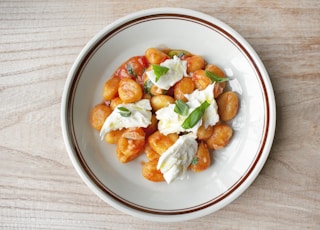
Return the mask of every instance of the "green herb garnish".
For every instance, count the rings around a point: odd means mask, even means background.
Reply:
[[[202,117],[205,112],[205,111],[209,106],[210,104],[206,101],[204,101],[201,105],[191,112],[190,114],[183,123],[182,126],[182,128],[187,129],[193,128],[199,121]]]
[[[169,67],[168,69],[167,67],[154,64],[152,64],[153,69],[156,77],[155,81],[157,82],[161,77],[162,76],[165,74],[169,71]]]
[[[176,113],[184,116],[188,115],[189,107],[184,101],[180,100],[176,100],[175,104],[176,104],[174,108],[174,112],[176,112]]]
[[[125,117],[129,117],[131,115],[131,111],[128,109],[124,107],[118,107],[119,112],[121,116]]]
[[[221,77],[207,70],[205,72],[207,77],[209,77],[210,78],[212,82],[218,82],[222,83],[220,82],[225,82],[230,80],[230,78],[225,77]]]
[[[198,164],[199,160],[199,158],[195,156],[196,157],[193,157],[191,164],[194,165]]]
[[[151,89],[153,85],[153,84],[151,80],[147,79],[144,83],[144,87],[143,85],[144,90],[147,94],[152,95],[151,93]]]
[[[137,75],[134,71],[134,69],[133,69],[131,64],[129,63],[127,63],[126,67],[127,71],[131,76],[136,77],[137,77]]]

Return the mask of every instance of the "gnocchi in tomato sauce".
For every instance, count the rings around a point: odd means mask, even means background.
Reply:
[[[200,173],[210,167],[213,152],[226,146],[232,138],[233,130],[228,122],[237,115],[239,106],[239,99],[236,92],[226,91],[226,85],[230,79],[225,74],[223,70],[213,63],[207,63],[202,56],[193,54],[188,51],[182,50],[148,48],[143,55],[131,57],[117,68],[112,75],[104,84],[101,98],[103,102],[93,107],[90,113],[89,124],[100,133],[101,139],[107,143],[116,145],[116,151],[115,155],[121,163],[127,163],[133,161],[145,153],[145,160],[142,164],[141,171],[142,176],[150,181],[157,182],[165,181],[169,184],[176,179],[183,179],[187,170]]]

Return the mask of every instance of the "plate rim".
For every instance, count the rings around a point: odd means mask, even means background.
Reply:
[[[93,37],[82,50],[73,64],[68,74],[63,93],[61,107],[61,121],[63,137],[69,157],[78,174],[91,190],[106,202],[115,208],[127,214],[145,219],[164,222],[179,221],[192,219],[203,216],[218,210],[230,203],[244,192],[251,184],[258,175],[266,161],[270,151],[274,137],[276,122],[276,110],[273,90],[269,76],[261,60],[249,43],[237,32],[221,21],[209,15],[193,10],[181,8],[153,8],[133,13],[119,19],[108,25]],[[215,202],[209,202],[209,204],[191,210],[175,212],[160,212],[138,208],[129,204],[132,202],[124,202],[116,197],[106,197],[103,186],[97,188],[96,178],[92,178],[84,168],[88,168],[84,163],[84,159],[75,156],[75,152],[79,152],[76,146],[72,147],[70,137],[70,130],[64,127],[69,127],[72,122],[67,114],[70,106],[70,96],[74,98],[74,94],[70,95],[70,88],[75,84],[74,80],[85,63],[84,59],[89,60],[91,55],[103,44],[108,34],[112,34],[116,31],[119,31],[119,27],[124,28],[136,21],[149,18],[155,17],[155,15],[166,16],[171,15],[196,19],[207,25],[209,24],[217,29],[222,30],[228,35],[228,38],[232,37],[234,43],[241,47],[241,51],[245,52],[247,59],[249,56],[250,64],[254,65],[255,71],[259,76],[264,93],[263,97],[266,101],[265,107],[267,111],[265,129],[262,143],[259,148],[259,157],[255,157],[254,163],[250,165],[244,176],[236,182],[237,186],[228,193]],[[239,191],[236,195],[235,190]]]

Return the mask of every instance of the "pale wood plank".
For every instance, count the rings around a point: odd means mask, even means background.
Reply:
[[[128,1],[0,1],[0,8],[0,161],[0,228],[53,229],[217,229],[320,229],[320,223],[320,137],[319,125],[320,115],[320,77],[319,73],[320,59],[320,2],[315,0],[280,1],[276,0],[246,1],[152,1],[146,0]],[[184,223],[156,224],[130,217],[114,209],[95,196],[81,180],[72,166],[65,149],[60,128],[60,104],[62,91],[67,74],[73,62],[86,42],[107,24],[134,11],[155,7],[183,7],[198,10],[216,17],[230,25],[245,37],[255,49],[267,67],[275,92],[277,103],[277,129],[274,144],[268,160],[260,175],[246,192],[230,205],[219,211],[206,217]]]

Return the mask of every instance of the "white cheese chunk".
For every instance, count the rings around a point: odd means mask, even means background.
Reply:
[[[201,124],[201,120],[195,126],[190,129],[185,130],[182,126],[182,125],[187,116],[183,116],[178,114],[174,111],[175,104],[169,104],[168,106],[160,109],[156,112],[156,117],[158,121],[158,129],[162,134],[167,135],[171,133],[175,133],[188,132],[196,133],[198,128]]]
[[[113,130],[120,130],[124,128],[142,127],[145,128],[149,125],[151,124],[151,120],[152,114],[151,112],[152,108],[148,99],[143,99],[139,101],[134,103],[123,104],[119,104],[107,118],[104,123],[100,132],[100,136],[102,140],[103,139],[106,133],[107,133]],[[121,107],[125,108],[130,111],[130,116],[123,116],[122,117],[121,112],[118,108],[122,108]]]
[[[153,69],[150,69],[152,70],[146,72],[147,75],[151,82],[160,88],[163,89],[167,90],[174,85],[174,84],[182,79],[182,77],[187,75],[186,71],[187,69],[187,62],[183,60],[182,60],[176,56],[174,56],[173,59],[168,59],[160,64],[160,66],[163,66],[169,68],[168,72],[166,74],[162,75],[158,81],[156,81],[156,76]]]
[[[187,116],[183,116],[178,114],[174,111],[175,104],[170,104],[166,107],[159,109],[156,113],[156,118],[159,120],[158,125],[158,129],[162,134],[167,135],[171,133],[191,132],[196,134],[198,129],[202,124],[206,127],[215,125],[219,120],[219,116],[217,110],[218,109],[213,93],[214,84],[210,84],[206,89],[202,90],[196,90],[190,94],[186,94],[185,96],[188,100],[187,104],[189,107],[189,111]],[[185,129],[181,126],[185,120],[191,112],[201,105],[206,100],[210,105],[206,110],[203,116],[195,126],[189,129]]]
[[[210,105],[206,110],[202,118],[202,123],[206,129],[208,126],[212,126],[214,125],[219,121],[219,117],[218,112],[217,113],[218,108],[217,104],[214,98],[214,84],[210,84],[203,90],[196,90],[190,94],[186,94],[185,96],[188,100],[187,105],[188,103],[189,107],[194,109],[198,107],[205,101],[207,101]]]
[[[187,134],[179,137],[179,139],[168,149],[163,153],[159,159],[157,166],[157,170],[159,168],[168,184],[172,182],[173,180],[178,179],[184,179],[188,166],[190,165],[199,145],[196,140],[196,136],[192,134]]]

